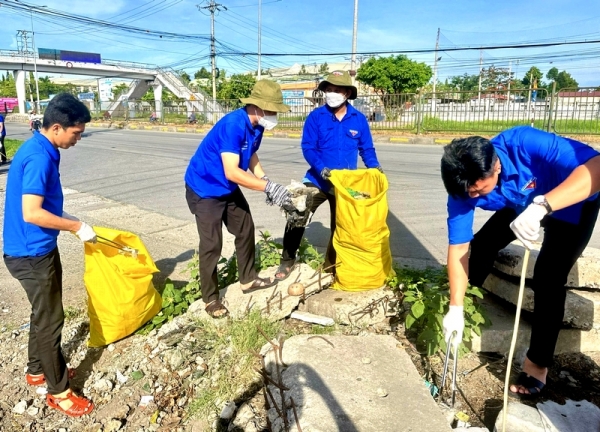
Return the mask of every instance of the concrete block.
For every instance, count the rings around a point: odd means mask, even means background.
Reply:
[[[364,336],[300,335],[289,338],[283,343],[282,358],[285,367],[275,360],[275,353],[270,349],[265,358],[266,368],[277,383],[280,372],[282,383],[288,391],[269,384],[270,393],[280,412],[286,416],[290,429],[317,432],[336,431],[359,432],[440,432],[452,430],[439,407],[430,394],[409,356],[393,336],[368,335]],[[272,404],[268,413],[273,431],[278,432],[284,430],[284,422]],[[294,403],[300,428],[297,428],[290,400]],[[282,409],[282,392],[286,402],[286,408]]]
[[[547,432],[547,430],[544,426],[542,419],[537,409],[526,405],[515,402],[509,402],[507,408],[506,425],[505,430],[508,432]],[[495,431],[500,432],[503,430],[503,411],[500,411],[495,424]]]
[[[482,329],[481,337],[473,334],[471,349],[476,352],[495,352],[501,354],[508,353],[512,337],[515,317],[514,310],[508,310],[487,296],[481,303],[492,325]],[[566,353],[596,352],[600,350],[600,330],[594,329],[588,331],[577,329],[563,329],[559,334],[555,354]],[[523,315],[521,316],[516,347],[516,352],[525,351],[529,346],[531,327]]]
[[[584,251],[569,273],[567,284],[568,287],[583,287],[587,288],[600,289],[600,250],[595,248],[588,247]],[[501,272],[511,276],[520,277],[521,273],[522,263],[524,248],[517,240],[499,252],[494,267]],[[533,272],[539,252],[540,243],[536,243],[535,248],[531,250],[526,277],[530,279],[533,278]]]
[[[565,311],[563,322],[566,326],[588,330],[594,328],[600,328],[600,292],[596,291],[586,291],[574,289],[568,290],[565,303]],[[483,288],[501,298],[515,305],[518,299],[519,283],[514,277],[510,280],[504,279],[494,274],[490,274],[483,284]],[[534,307],[534,291],[526,284],[523,298],[522,309],[528,311],[532,312]]]
[[[383,299],[387,296],[390,300],[394,297],[391,290],[383,288],[372,290],[359,292],[337,291],[339,290],[328,289],[306,299],[305,303],[299,305],[299,310],[332,318],[338,323],[365,326],[378,323],[385,319],[385,309],[387,302]]]

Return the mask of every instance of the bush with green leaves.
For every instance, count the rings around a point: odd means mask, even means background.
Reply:
[[[403,268],[394,265],[395,275],[387,279],[387,284],[393,289],[397,289],[403,291],[405,304],[410,306],[410,310],[406,313],[405,324],[406,330],[417,335],[417,347],[428,355],[434,355],[440,348],[445,352],[447,348],[443,335],[442,320],[448,310],[449,300],[449,285],[447,271],[445,267],[441,269],[429,269],[422,270]],[[472,332],[481,336],[481,328],[489,323],[482,308],[477,302],[476,298],[483,299],[482,289],[468,285],[464,300],[465,330],[459,352],[464,353],[469,351],[466,345],[471,344]]]

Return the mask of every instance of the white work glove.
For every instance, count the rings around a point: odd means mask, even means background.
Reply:
[[[63,211],[62,216],[63,218],[68,219],[74,221],[79,221],[79,219],[78,218],[74,216],[69,214],[69,213]]]
[[[459,345],[462,341],[464,328],[464,306],[457,306],[449,305],[449,312],[445,316],[442,323],[443,327],[444,338],[448,346],[452,335],[456,330],[456,336],[451,340],[456,353]]]
[[[270,205],[276,205],[282,207],[283,205],[291,203],[291,194],[285,187],[280,184],[275,183],[267,179],[267,184],[265,190],[267,197],[266,202]]]
[[[542,205],[531,203],[510,225],[510,227],[515,234],[518,240],[520,240],[526,248],[531,250],[533,246],[532,242],[538,239],[541,225],[541,221],[547,214],[547,209]]]
[[[81,222],[81,226],[77,232],[75,233],[79,239],[83,242],[88,242],[95,243],[97,240],[97,235],[91,226],[90,226],[84,222]]]

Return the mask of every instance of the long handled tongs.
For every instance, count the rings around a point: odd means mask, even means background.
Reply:
[[[121,253],[126,255],[128,254],[132,256],[133,258],[137,259],[138,254],[138,250],[134,248],[125,245],[103,237],[97,235],[97,242],[104,245],[118,249]]]
[[[444,402],[442,396],[445,387],[445,383],[447,374],[448,366],[450,355],[452,348],[452,340],[457,337],[457,333],[455,330],[451,335],[448,341],[447,345],[447,350],[445,358],[441,387],[440,388],[439,397],[438,401],[441,403]],[[454,359],[452,381],[452,390],[451,403],[450,408],[454,408],[455,401],[456,387],[457,365],[458,347],[456,347],[454,354]]]

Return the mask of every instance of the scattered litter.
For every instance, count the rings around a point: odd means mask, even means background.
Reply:
[[[455,414],[455,422],[454,427],[461,427],[468,428],[471,426],[469,422],[470,417],[465,413],[461,411],[460,411]]]
[[[292,318],[307,322],[308,322],[325,326],[333,326],[336,322],[331,318],[317,315],[306,312],[299,311],[295,311],[289,316]]]
[[[47,393],[47,388],[45,387],[38,387],[36,390],[36,394],[41,395],[46,395]]]
[[[371,359],[367,357],[366,357],[362,359],[362,363],[365,364],[369,364],[371,363]]]
[[[136,381],[141,379],[145,376],[143,372],[138,370],[133,372],[130,375],[132,379]]]
[[[119,383],[124,384],[128,381],[128,378],[121,373],[121,372],[117,370],[116,373],[116,378]]]
[[[355,199],[358,200],[369,199],[372,197],[371,196],[369,192],[361,191],[357,191],[350,188],[346,188],[347,192]]]
[[[3,309],[1,310],[5,313],[8,313],[9,311],[9,309]]]
[[[139,405],[140,406],[144,407],[154,400],[154,397],[151,395],[143,395],[141,398]]]
[[[15,413],[20,415],[24,413],[27,409],[27,402],[24,400],[22,400],[14,406],[12,411]]]
[[[19,331],[29,330],[30,326],[30,322],[28,322],[24,324],[19,327]]]
[[[436,385],[432,383],[427,380],[424,380],[424,382],[426,386],[429,390],[430,394],[435,398],[438,394],[439,393],[439,389]]]
[[[314,195],[320,191],[314,187],[308,187],[302,183],[292,180],[290,184],[285,187],[291,193],[291,205],[282,207],[282,214],[286,217],[288,224],[294,227],[304,227],[309,223],[311,214],[310,209],[312,206]]]

